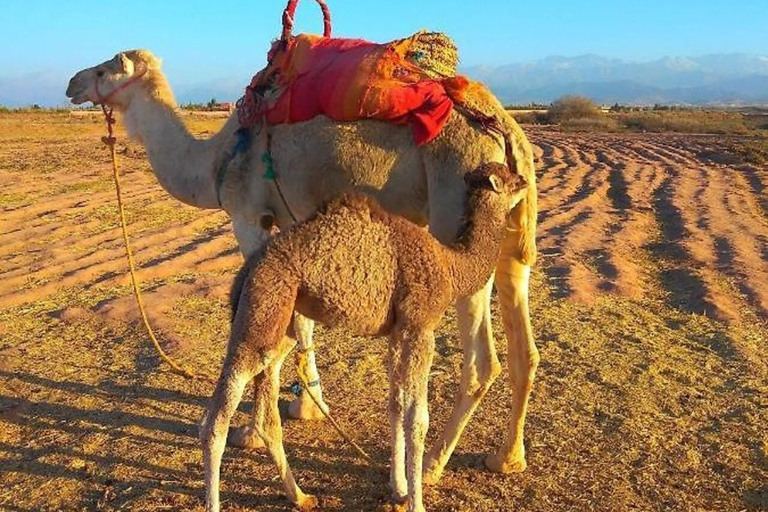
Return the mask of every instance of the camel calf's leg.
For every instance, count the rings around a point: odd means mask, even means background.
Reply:
[[[293,476],[284,451],[282,429],[278,406],[280,376],[280,369],[285,357],[295,342],[289,338],[284,338],[291,343],[284,343],[281,352],[265,370],[254,379],[255,393],[254,413],[257,419],[256,429],[276,465],[286,493],[289,500],[301,510],[310,510],[317,505],[317,499],[313,496],[305,494],[297,485]]]
[[[400,355],[401,375],[395,375],[396,379],[402,381],[403,407],[403,422],[405,434],[406,472],[408,487],[408,512],[424,512],[422,485],[423,460],[425,439],[429,423],[427,398],[429,371],[432,363],[434,348],[434,337],[431,330],[402,333],[405,344]]]
[[[294,329],[298,343],[298,350],[305,352],[307,356],[307,378],[312,388],[312,392],[326,411],[329,410],[323,399],[319,373],[316,367],[313,342],[313,335],[314,321],[294,312]],[[325,418],[322,412],[309,395],[307,391],[302,388],[301,394],[289,404],[288,413],[289,418],[308,420],[316,420]]]
[[[452,413],[444,430],[430,450],[426,458],[424,482],[428,484],[434,484],[439,480],[446,464],[454,450],[461,434],[479,403],[501,371],[494,344],[491,322],[490,301],[493,279],[492,277],[482,290],[471,296],[457,301],[458,324],[462,341],[463,353],[463,364],[460,386]]]
[[[238,406],[246,385],[251,378],[251,374],[243,371],[235,366],[225,363],[222,373],[201,424],[199,436],[202,443],[206,492],[206,512],[218,512],[220,505],[219,497],[220,469],[222,456],[225,448],[227,431],[231,419]]]
[[[408,496],[408,484],[406,474],[406,453],[404,423],[404,403],[402,355],[403,343],[401,338],[393,335],[389,345],[389,370],[390,390],[388,411],[390,423],[391,456],[390,461],[390,487],[392,494],[392,501],[396,503],[404,503]]]
[[[523,433],[528,401],[539,360],[539,353],[535,345],[529,316],[528,293],[530,267],[520,262],[518,236],[507,236],[502,245],[502,250],[496,272],[496,284],[499,295],[503,323],[508,342],[508,351],[507,360],[512,399],[507,436],[503,444],[496,453],[486,458],[485,464],[490,470],[504,473],[525,471],[527,465],[523,440]]]
[[[241,216],[233,215],[232,220],[234,232],[243,256],[246,261],[263,247],[271,239],[271,235],[249,216]],[[230,427],[226,442],[231,446],[246,449],[256,449],[261,448],[265,445],[255,432],[256,416],[252,414],[248,424],[240,427]],[[255,211],[259,211],[258,204],[253,204]]]
[[[264,442],[258,435],[255,428],[257,420],[254,406],[254,412],[251,414],[249,424],[241,427],[230,427],[227,438],[227,444],[235,447],[252,450],[264,447]],[[255,404],[257,388],[254,385],[254,402]]]

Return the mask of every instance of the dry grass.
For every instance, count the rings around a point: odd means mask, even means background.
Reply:
[[[0,114],[0,349],[0,511],[203,511],[202,467],[196,432],[211,386],[177,378],[161,366],[136,318],[120,252],[119,233],[111,221],[108,156],[98,140],[102,130],[99,120],[55,114]],[[542,232],[545,250],[532,282],[532,315],[542,360],[531,403],[527,435],[529,470],[519,475],[495,475],[482,469],[482,456],[502,441],[509,397],[502,378],[492,387],[469,426],[440,484],[425,491],[428,511],[691,510],[765,510],[768,506],[768,375],[765,358],[768,329],[760,312],[729,323],[691,312],[665,278],[670,264],[703,273],[702,265],[656,250],[634,250],[634,262],[642,271],[643,296],[632,298],[617,292],[599,293],[588,303],[563,293],[557,230],[544,222]],[[122,158],[133,233],[153,321],[177,358],[192,368],[217,370],[228,332],[227,287],[239,263],[226,217],[181,206],[158,188],[143,158]],[[376,459],[372,465],[359,458],[326,423],[286,422],[286,448],[301,486],[320,495],[324,510],[352,511],[387,510],[387,457],[385,344],[319,329],[317,335],[319,364],[328,400],[337,416]],[[222,470],[224,510],[289,511],[267,455],[228,449]],[[549,188],[547,177],[581,172],[580,163],[568,160],[602,147],[598,139],[572,139],[572,135],[533,131],[533,138],[541,147],[544,206],[551,221],[559,193],[569,210],[596,199],[587,193],[601,190],[589,181],[569,199],[567,185]],[[461,364],[455,318],[451,313],[437,332],[438,348],[430,388],[431,440],[447,419]],[[653,139],[636,139],[646,158],[669,151]],[[649,247],[666,243],[667,227],[647,230]],[[194,118],[196,133],[214,131],[222,120]],[[295,374],[291,363],[284,368],[284,399]],[[602,257],[584,261],[590,270],[607,272]],[[645,212],[636,199],[626,216]],[[618,152],[627,139],[605,141]],[[638,176],[654,165],[647,160],[638,165]],[[243,421],[251,403],[245,403],[235,420]],[[27,296],[13,288],[26,278]],[[557,143],[565,149],[566,161],[557,157]],[[505,344],[498,342],[501,358],[506,358]],[[667,206],[663,195],[654,208]],[[633,194],[633,180],[623,184]],[[129,144],[129,154],[142,154]]]
[[[734,111],[692,110],[645,110],[647,111],[612,114],[618,122],[631,131],[659,132],[698,133],[723,134],[734,134],[742,135],[750,133],[750,126],[744,116],[739,112]]]

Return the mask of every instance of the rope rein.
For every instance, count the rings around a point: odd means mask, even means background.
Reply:
[[[171,367],[171,372],[186,378],[215,384],[217,380],[209,376],[195,374],[177,363],[166,354],[155,335],[148,318],[135,269],[135,262],[129,239],[123,201],[115,146],[116,140],[113,127],[116,122],[112,107],[108,108],[104,102],[100,100],[100,105],[105,118],[108,134],[101,139],[109,148],[110,152],[121,228],[132,285],[133,293],[144,325],[155,349],[161,359]],[[311,348],[297,351],[297,373],[304,387],[305,391],[339,435],[347,442],[365,459],[369,461],[373,460],[346,432],[321,403],[310,388],[319,385],[319,381],[308,382],[308,352]],[[263,157],[266,166],[265,179],[273,181],[288,212],[295,224],[297,220],[285,199],[275,174],[270,153],[266,152]]]
[[[170,366],[172,372],[187,378],[216,384],[216,380],[208,376],[195,374],[177,363],[167,355],[160,345],[149,322],[135,269],[135,263],[129,239],[120,183],[115,146],[116,142],[113,127],[116,122],[112,108],[105,106],[108,100],[140,79],[148,71],[145,67],[128,80],[103,97],[99,91],[97,79],[95,89],[107,126],[108,135],[101,139],[109,147],[121,226],[133,291],[142,320],[154,347],[160,358]],[[308,353],[313,347],[298,351],[296,355],[297,373],[305,391],[342,438],[346,441],[367,461],[373,460],[345,431],[320,402],[310,388],[319,386],[319,380],[310,382],[308,376]],[[298,222],[286,199],[274,168],[274,164],[270,149],[271,137],[267,132],[267,147],[261,158],[265,168],[264,179],[273,182],[281,200],[293,222]],[[282,42],[286,43],[291,36],[294,21],[293,17],[299,0],[290,0],[283,14],[283,23]],[[324,37],[330,37],[331,33],[330,11],[323,0],[316,0],[322,11],[324,23]],[[225,177],[226,165],[219,169],[216,178],[216,188],[217,200],[221,206],[220,189]],[[247,142],[245,134],[241,132],[233,154],[243,150]]]
[[[342,438],[346,441],[365,459],[369,461],[374,461],[344,430],[341,426],[330,414],[311,390],[311,388],[319,385],[319,381],[308,382],[308,352],[314,349],[310,347],[303,350],[297,350],[296,354],[297,374],[302,383],[304,390]]]
[[[147,331],[155,349],[161,358],[171,367],[171,371],[186,378],[208,382],[215,382],[215,380],[208,376],[197,375],[178,364],[166,354],[160,345],[149,322],[135,269],[135,263],[128,235],[126,218],[123,204],[115,146],[116,140],[113,130],[113,126],[116,122],[113,113],[113,108],[108,108],[102,101],[101,106],[107,126],[108,134],[101,139],[110,149],[112,163],[113,177],[116,189],[118,208],[122,232],[131,279],[133,291],[143,323]]]

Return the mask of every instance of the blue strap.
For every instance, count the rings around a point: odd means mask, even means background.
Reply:
[[[231,162],[237,154],[245,152],[249,146],[251,138],[249,129],[241,128],[234,133],[236,141],[231,152],[225,156],[217,172],[215,185],[217,202],[220,207],[222,206],[220,194],[221,192],[221,187],[225,179],[227,171]]]

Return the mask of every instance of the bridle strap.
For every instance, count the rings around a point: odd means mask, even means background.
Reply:
[[[125,82],[114,89],[105,96],[102,96],[99,90],[99,79],[97,78],[95,82],[95,90],[98,102],[103,105],[111,99],[116,94],[126,89],[144,76],[147,72],[147,67],[143,66],[141,70]]]

